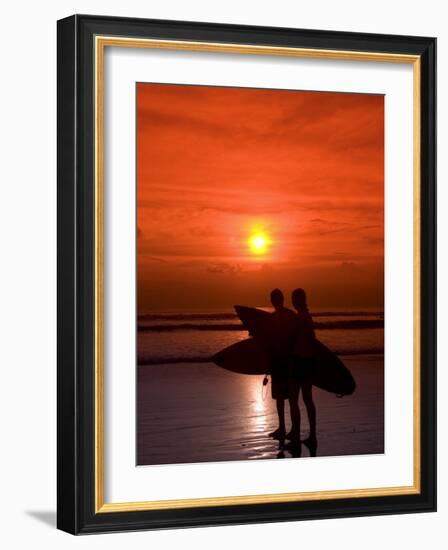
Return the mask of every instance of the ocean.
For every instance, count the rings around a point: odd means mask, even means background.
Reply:
[[[233,310],[228,310],[205,310],[192,312],[168,311],[152,312],[138,317],[138,365],[155,365],[193,363],[208,363],[211,357],[220,350],[249,336]],[[311,311],[315,327],[317,338],[340,356],[384,354],[384,316],[382,311],[372,308],[340,309],[321,308]],[[269,311],[269,308],[260,308]]]

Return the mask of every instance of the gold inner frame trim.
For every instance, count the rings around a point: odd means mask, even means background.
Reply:
[[[110,36],[96,36],[94,44],[95,74],[95,266],[95,353],[94,361],[95,377],[95,477],[95,513],[121,512],[268,503],[291,502],[419,494],[421,485],[421,459],[420,455],[421,435],[420,414],[421,400],[420,375],[420,250],[421,230],[420,207],[420,158],[421,154],[420,133],[421,88],[420,56],[384,53],[300,48],[186,41],[130,38]],[[413,398],[413,485],[408,486],[252,495],[153,501],[110,503],[104,502],[104,282],[104,56],[106,47],[143,48],[169,50],[278,56],[338,60],[404,63],[413,65],[413,194],[414,201],[413,222],[414,254],[413,271],[414,320],[413,381],[414,385]]]

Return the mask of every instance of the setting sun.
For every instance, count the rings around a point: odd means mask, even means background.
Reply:
[[[253,253],[260,255],[266,253],[268,245],[269,245],[269,241],[265,235],[261,233],[258,233],[251,236],[248,242],[250,248]]]

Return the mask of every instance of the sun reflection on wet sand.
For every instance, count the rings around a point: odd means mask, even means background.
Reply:
[[[246,436],[250,450],[248,454],[248,459],[271,458],[275,458],[278,451],[278,443],[270,438],[268,435],[273,428],[275,421],[274,412],[268,391],[268,387],[262,385],[263,378],[259,376],[253,376],[243,378],[248,407],[247,416],[247,429]]]

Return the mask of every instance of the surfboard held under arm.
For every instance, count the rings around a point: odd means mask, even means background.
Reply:
[[[236,311],[244,326],[253,338],[240,341],[222,350],[213,357],[215,364],[230,371],[242,374],[265,374],[269,369],[269,356],[267,350],[270,331],[270,312],[244,306],[235,306]],[[314,361],[307,378],[315,386],[326,391],[340,395],[351,395],[356,387],[355,380],[350,372],[337,355],[316,339],[313,357]]]

